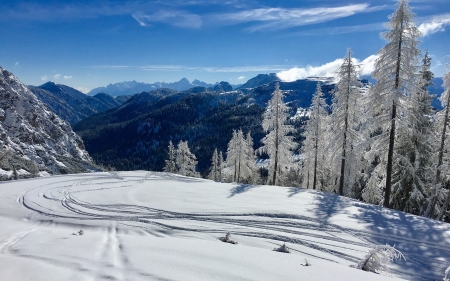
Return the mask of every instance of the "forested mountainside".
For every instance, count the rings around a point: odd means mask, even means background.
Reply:
[[[0,67],[0,175],[1,179],[32,177],[43,171],[56,174],[65,173],[85,172],[96,169],[91,158],[85,149],[83,142],[79,136],[75,134],[70,126],[49,109],[22,83],[10,72]]]
[[[40,86],[27,86],[43,103],[48,105],[49,109],[59,116],[63,120],[73,125],[91,115],[114,108],[122,104],[131,97],[129,96],[125,96],[113,97],[104,93],[99,93],[94,96],[88,96],[75,89],[65,85],[57,84],[53,82],[48,82]]]
[[[275,87],[276,81],[255,88],[224,93],[208,90],[203,87],[198,87],[182,92],[166,89],[162,89],[136,95],[120,107],[88,118],[75,125],[74,129],[83,139],[87,149],[97,163],[120,170],[133,170],[137,169],[162,170],[167,156],[167,148],[170,140],[175,144],[181,141],[188,141],[192,152],[198,157],[198,171],[205,175],[209,169],[211,156],[216,148],[224,153],[233,131],[241,128],[245,133],[250,132],[254,140],[254,149],[261,146],[260,141],[264,135],[261,125],[262,115]],[[289,104],[291,117],[295,115],[298,108],[308,107],[311,103],[311,98],[318,83],[317,79],[305,79],[292,82],[281,82],[280,87],[285,93],[285,101]],[[330,83],[324,82],[322,86],[323,91],[329,95],[334,86]],[[300,141],[300,119],[291,121],[297,129],[296,138]]]

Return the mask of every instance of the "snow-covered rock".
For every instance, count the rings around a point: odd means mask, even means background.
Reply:
[[[0,67],[0,156],[8,152],[9,156],[2,160],[0,164],[5,171],[11,170],[21,171],[21,168],[28,173],[38,175],[39,171],[47,171],[53,173],[71,173],[92,170],[92,160],[85,148],[83,142],[79,136],[73,132],[70,126],[47,108],[33,93],[10,72]],[[26,173],[17,173],[20,177]]]

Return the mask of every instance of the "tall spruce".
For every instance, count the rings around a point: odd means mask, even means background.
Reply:
[[[232,181],[237,182],[251,182],[254,174],[254,155],[252,146],[253,142],[249,133],[246,140],[241,129],[237,131],[234,131],[231,139],[228,145],[227,152],[227,157],[224,165],[229,174],[232,175]]]
[[[321,87],[320,82],[317,85],[316,90],[313,96],[311,105],[309,109],[309,118],[306,122],[304,133],[305,139],[302,144],[302,176],[307,188],[317,189],[318,180],[319,166],[319,157],[324,156],[325,152],[324,136],[326,128],[327,111],[326,109],[327,105]]]
[[[175,158],[176,158],[174,145],[173,145],[172,141],[169,141],[168,152],[168,158],[165,162],[164,172],[172,173],[176,173],[176,169]]]
[[[386,207],[390,207],[392,181],[397,121],[402,114],[398,114],[398,111],[402,111],[407,109],[402,108],[406,96],[411,94],[417,72],[418,56],[421,52],[418,48],[420,32],[414,24],[414,16],[407,0],[399,0],[397,10],[389,17],[390,21],[386,25],[389,31],[382,33],[382,37],[388,41],[387,45],[382,48],[378,53],[378,58],[375,64],[375,69],[371,76],[377,80],[376,84],[372,89],[381,99],[382,112],[377,119],[383,123],[381,129],[388,129],[389,133],[387,144],[388,149],[386,165],[384,203],[382,204]]]
[[[396,139],[396,152],[394,161],[393,190],[391,198],[391,204],[393,208],[415,214],[420,214],[425,197],[429,194],[434,182],[434,161],[433,156],[435,149],[436,140],[434,136],[432,116],[435,114],[431,104],[433,97],[428,91],[427,88],[431,83],[433,75],[430,69],[430,64],[431,60],[426,52],[419,74],[416,78],[414,88],[410,91],[410,95],[405,100],[405,110],[403,113],[404,117],[399,120],[398,135]]]
[[[178,174],[185,176],[195,177],[199,177],[199,173],[196,170],[197,161],[196,156],[192,153],[191,152],[188,146],[188,142],[186,141],[180,141],[177,147],[175,154],[176,155],[175,160],[176,168]]]
[[[344,195],[344,187],[351,187],[355,179],[348,178],[355,173],[351,169],[356,169],[355,164],[351,166],[352,162],[348,163],[347,159],[357,160],[354,154],[355,145],[357,134],[356,129],[358,124],[355,116],[360,115],[356,112],[359,108],[357,105],[360,94],[360,90],[361,84],[357,70],[357,66],[353,62],[351,49],[349,48],[342,64],[338,71],[337,76],[339,80],[333,93],[332,108],[332,112],[330,117],[331,127],[330,143],[333,161],[334,160],[340,164],[335,165],[340,169],[339,178],[339,184],[338,191],[339,195]]]
[[[438,154],[438,160],[436,174],[436,187],[431,198],[431,204],[433,204],[429,209],[425,215],[426,216],[440,221],[446,212],[450,202],[450,182],[449,178],[450,174],[450,157],[449,153],[450,149],[450,145],[448,140],[450,132],[448,127],[450,121],[449,117],[450,99],[450,71],[444,77],[444,92],[440,98],[441,103],[444,108],[439,117],[437,123],[439,124],[438,131],[440,140]],[[434,212],[435,206],[440,207],[436,216]],[[438,201],[441,205],[439,206]]]
[[[221,166],[219,158],[219,154],[217,150],[218,149],[215,149],[211,160],[211,164],[210,173],[208,177],[210,179],[215,181],[219,181],[220,179],[220,172],[222,167]]]
[[[269,175],[269,183],[275,185],[282,183],[282,178],[285,174],[287,166],[288,168],[292,162],[292,151],[296,146],[293,140],[294,127],[288,124],[288,116],[289,118],[288,108],[283,100],[283,94],[279,87],[279,83],[276,83],[275,88],[271,99],[268,103],[267,108],[263,116],[263,120],[262,125],[263,129],[267,134],[261,141],[263,145],[260,150],[268,154],[270,158]]]

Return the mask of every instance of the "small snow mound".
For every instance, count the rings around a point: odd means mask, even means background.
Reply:
[[[235,241],[230,239],[231,234],[229,233],[231,232],[228,232],[225,237],[220,237],[219,240],[221,240],[223,242],[233,244],[239,244]]]
[[[381,271],[389,272],[389,270],[385,264],[393,261],[399,259],[406,259],[400,251],[396,249],[392,246],[385,244],[387,245],[377,245],[372,248],[369,252],[359,263],[355,268],[370,272],[378,273]]]
[[[311,266],[311,264],[305,257],[304,262],[305,263],[300,265],[307,266]]]
[[[79,232],[72,233],[72,235],[75,235],[80,236],[84,234],[84,231],[82,230],[77,231]]]
[[[290,253],[290,252],[289,248],[285,245],[285,242],[283,245],[277,248],[274,248],[273,251],[275,251],[285,253]]]

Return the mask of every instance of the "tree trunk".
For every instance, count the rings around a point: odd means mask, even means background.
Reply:
[[[396,108],[395,101],[393,101],[392,109],[391,126],[389,138],[389,144],[388,159],[386,175],[386,187],[384,201],[384,207],[390,208],[391,181],[392,177],[393,159],[393,155],[395,139],[395,134]]]
[[[276,117],[275,122],[276,120],[275,131],[275,150],[274,163],[273,180],[272,178],[273,185],[276,185],[276,181],[278,164],[278,153],[279,145],[278,141],[279,133],[279,125],[278,127],[279,119],[279,106],[280,106],[277,102],[276,109]]]
[[[350,92],[350,83],[351,77],[350,68],[348,71],[348,86],[347,90],[346,107],[345,115],[344,128],[343,142],[342,149],[341,171],[340,173],[339,194],[339,195],[343,196],[344,194],[344,188],[346,157],[346,146],[347,142],[348,120],[348,108]],[[349,52],[349,65],[351,62],[351,57]]]
[[[317,134],[315,142],[315,156],[314,165],[313,182],[313,187],[314,191],[316,189],[317,179],[317,165],[318,151],[317,146],[318,148],[318,134]]]
[[[391,126],[389,138],[389,144],[388,159],[386,175],[386,186],[384,202],[384,206],[388,208],[390,207],[391,182],[392,180],[393,156],[394,147],[395,141],[396,109],[395,98],[394,96],[392,103],[392,107]],[[398,44],[398,48],[395,79],[394,94],[398,94],[397,93],[400,83],[401,58],[402,50],[402,41],[403,37],[400,34],[400,39]],[[401,29],[403,32],[403,19],[401,22]]]

